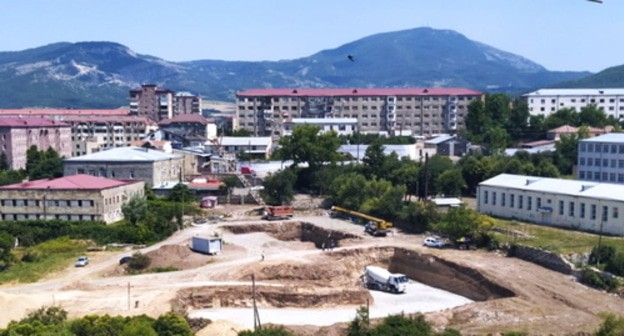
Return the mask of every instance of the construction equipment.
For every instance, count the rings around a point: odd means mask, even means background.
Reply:
[[[394,274],[380,267],[374,266],[366,266],[364,271],[363,280],[367,288],[372,289],[382,290],[394,293],[401,293],[405,292],[407,284],[409,280],[404,274]]]
[[[269,206],[265,207],[264,214],[262,218],[269,221],[274,220],[283,220],[291,218],[294,214],[294,208],[291,206]]]
[[[351,210],[336,206],[332,206],[332,216],[337,218],[338,213],[342,213],[366,220],[365,231],[366,232],[374,236],[386,236],[390,232],[393,225],[392,223],[379,218],[374,217],[363,213]]]

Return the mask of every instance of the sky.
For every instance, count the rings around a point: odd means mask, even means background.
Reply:
[[[206,59],[255,61],[262,60],[282,60],[303,57],[375,34],[425,26],[440,29],[454,30],[473,40],[525,57],[551,70],[599,71],[609,67],[624,64],[624,44],[620,35],[624,30],[624,0],[604,0],[603,4],[582,0],[298,0],[103,0],[99,1],[77,0],[27,0],[23,1],[3,1],[0,12],[0,51],[17,51],[57,42],[108,41],[121,43],[138,53],[151,55],[171,61],[184,61]]]

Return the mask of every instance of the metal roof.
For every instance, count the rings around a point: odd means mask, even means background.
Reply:
[[[139,147],[120,147],[86,155],[65,159],[64,162],[145,162],[150,162],[181,158],[181,156],[167,153],[161,151]]]
[[[118,180],[81,174],[52,179],[43,179],[24,182],[0,187],[0,189],[11,190],[100,190],[141,182],[136,180]]]
[[[222,137],[220,140],[220,144],[223,146],[271,146],[272,144],[272,137]],[[214,145],[210,142],[206,142],[206,145]]]
[[[624,95],[624,88],[601,88],[593,89],[589,88],[569,89],[560,89],[555,88],[551,89],[541,89],[522,95],[527,97],[536,96],[583,96],[616,95]]]
[[[418,96],[437,96],[482,95],[482,92],[464,88],[289,88],[282,88],[280,89],[253,89],[240,92],[236,94],[239,97],[270,96],[289,96],[294,97],[299,96],[303,97],[308,96],[316,97],[323,96]]]
[[[575,180],[560,179],[521,175],[501,174],[480,183],[479,186],[489,186],[505,188],[510,188],[519,190],[540,192],[598,199],[624,201],[624,185]]]
[[[589,142],[610,143],[624,143],[624,133],[608,133],[606,134],[601,135],[581,140],[579,141],[581,142]]]
[[[0,118],[0,127],[23,128],[53,127],[72,127],[68,124],[57,120],[52,119],[37,117],[28,117],[24,118],[20,117],[6,117],[4,118]]]

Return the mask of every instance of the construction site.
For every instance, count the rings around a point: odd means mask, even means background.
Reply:
[[[359,307],[368,306],[373,319],[401,313],[423,313],[436,328],[454,327],[466,334],[493,334],[512,330],[555,335],[594,331],[601,322],[600,313],[623,311],[624,302],[621,298],[584,286],[571,277],[519,259],[505,257],[502,253],[471,250],[423,248],[424,236],[404,233],[395,229],[381,237],[366,233],[363,226],[331,217],[323,210],[296,213],[288,220],[263,221],[254,206],[223,206],[233,216],[216,223],[190,226],[158,244],[140,250],[150,257],[153,267],[175,267],[176,271],[135,275],[128,275],[118,260],[134,251],[93,252],[88,255],[92,262],[86,267],[78,268],[71,266],[36,283],[4,286],[0,292],[0,305],[13,307],[0,317],[2,327],[42,306],[59,306],[75,317],[90,314],[130,315],[147,314],[153,316],[172,310],[194,318],[205,318],[213,321],[197,335],[235,335],[239,331],[267,324],[283,325],[301,335],[341,335]],[[362,278],[364,269],[371,264],[405,276],[410,279],[400,294],[365,288]],[[189,248],[193,237],[218,237],[223,243],[218,254],[210,255],[194,252]]]

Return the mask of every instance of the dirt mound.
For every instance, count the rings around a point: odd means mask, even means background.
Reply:
[[[164,245],[157,250],[146,253],[146,255],[151,259],[149,268],[166,267],[174,267],[181,270],[199,267],[228,257],[229,255],[239,253],[245,250],[238,246],[230,244],[225,244],[221,256],[212,256],[199,253],[192,251],[188,245]]]
[[[279,308],[290,307],[308,308],[315,307],[333,307],[341,305],[362,305],[373,300],[367,290],[361,287],[343,288],[296,286],[262,286],[256,286],[256,304],[261,307],[275,307]],[[179,291],[172,304],[177,309],[199,309],[229,307],[253,307],[252,292],[251,286],[213,286],[185,289]]]

